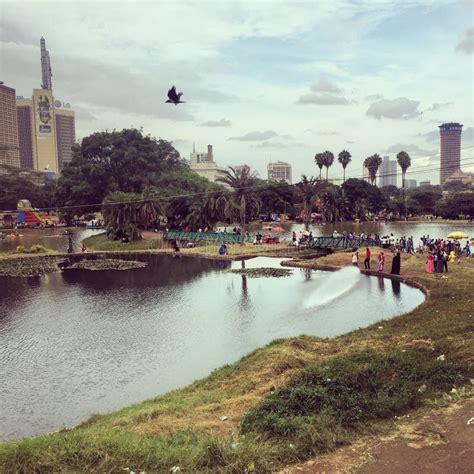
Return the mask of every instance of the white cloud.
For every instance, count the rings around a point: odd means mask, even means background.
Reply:
[[[271,130],[265,131],[255,131],[249,132],[241,136],[237,136],[228,138],[228,140],[233,141],[260,141],[267,140],[278,135],[275,131]]]
[[[222,119],[215,121],[207,121],[202,123],[201,126],[212,127],[228,127],[231,125],[231,121],[223,118],[224,119]]]
[[[463,36],[459,42],[456,47],[456,52],[461,52],[467,54],[472,54],[474,51],[474,27],[471,27],[464,32]]]
[[[420,111],[418,109],[420,102],[403,97],[390,100],[388,99],[381,99],[371,104],[365,115],[374,117],[380,120],[381,118],[400,119],[408,119],[416,117],[420,115]]]

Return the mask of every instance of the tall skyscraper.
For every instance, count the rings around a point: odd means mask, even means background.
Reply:
[[[392,186],[397,186],[397,162],[394,160],[390,160],[389,156],[384,156],[379,174],[379,182],[378,180],[379,187]]]
[[[272,163],[268,163],[267,167],[267,171],[268,181],[285,181],[289,184],[292,184],[292,168],[290,164],[280,161]]]
[[[23,99],[17,98],[16,104],[18,128],[19,139],[20,167],[26,169],[35,169],[35,159],[36,155],[35,146],[34,119],[33,107],[31,99]]]
[[[5,86],[3,82],[0,82],[0,164],[8,165],[16,167],[20,167],[19,141],[18,136],[18,131],[16,111],[16,94],[15,89]]]
[[[43,36],[40,40],[41,58],[42,80],[42,88],[45,89],[52,90],[52,71],[49,52],[46,48],[46,44]]]
[[[460,170],[461,146],[461,134],[463,125],[458,123],[445,123],[439,126],[440,132],[440,183],[442,186],[445,182],[455,171]]]

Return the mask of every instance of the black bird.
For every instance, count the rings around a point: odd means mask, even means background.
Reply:
[[[172,103],[176,106],[180,103],[185,103],[185,101],[180,101],[181,97],[183,94],[182,92],[178,93],[176,92],[176,88],[177,87],[173,86],[172,87],[168,92],[168,99],[165,103]]]

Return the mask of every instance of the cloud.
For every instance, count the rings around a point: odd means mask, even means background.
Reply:
[[[378,100],[383,99],[383,95],[379,94],[371,94],[373,95],[368,95],[364,97],[365,100],[370,101],[374,101]]]
[[[279,135],[275,131],[271,130],[265,131],[253,131],[241,136],[231,137],[227,140],[234,141],[261,141],[266,140]]]
[[[325,105],[347,105],[351,103],[348,99],[341,95],[343,91],[343,89],[326,79],[320,79],[318,82],[310,87],[311,92],[300,96],[296,102],[296,104],[309,105],[307,104]]]
[[[453,102],[447,102],[443,103],[433,103],[433,105],[429,108],[423,111],[426,112],[436,111],[450,106],[453,105]]]
[[[231,125],[231,121],[223,118],[217,121],[207,121],[202,123],[201,126],[212,127],[228,127]]]
[[[435,141],[439,141],[440,137],[439,129],[437,129],[421,135],[421,136],[425,138],[425,140],[430,142]]]
[[[437,152],[437,150],[432,150],[424,149],[415,144],[402,144],[398,143],[393,145],[389,147],[384,151],[387,153],[391,153],[396,154],[401,151],[406,151],[409,155],[416,156],[426,156],[435,155]]]
[[[300,97],[299,98],[296,103],[304,105],[312,104],[323,105],[349,105],[351,102],[344,97],[336,96],[329,94],[321,94],[309,93],[311,94],[306,94]]]
[[[455,49],[457,52],[461,52],[467,54],[472,54],[474,51],[474,27],[470,27],[472,28],[468,28],[464,33],[463,36],[457,45]]]
[[[335,136],[340,135],[340,132],[336,131],[320,131],[316,134],[323,136]]]
[[[365,115],[374,117],[380,120],[383,117],[393,119],[408,119],[416,117],[420,115],[418,108],[421,102],[402,97],[394,99],[381,99],[371,104]]]
[[[310,87],[311,91],[312,91],[316,93],[328,93],[339,94],[343,92],[343,90],[335,84],[326,79],[320,79],[318,82]]]
[[[176,147],[184,147],[188,145],[189,143],[189,141],[188,140],[180,139],[175,139],[170,141],[173,146]]]
[[[279,149],[288,148],[293,148],[306,146],[302,143],[296,142],[292,143],[284,142],[286,143],[280,142],[271,142],[266,141],[256,145],[256,148],[281,148]]]

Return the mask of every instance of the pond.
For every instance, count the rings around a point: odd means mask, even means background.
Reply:
[[[351,267],[333,273],[293,268],[291,276],[280,278],[251,278],[229,272],[231,268],[279,267],[280,259],[257,258],[241,262],[227,262],[169,255],[140,256],[149,263],[145,269],[96,272],[76,270],[25,279],[0,277],[0,412],[0,438],[7,439],[26,437],[79,423],[94,413],[104,413],[185,385],[210,373],[213,369],[234,361],[277,338],[306,334],[324,337],[333,337],[406,312],[423,302],[424,296],[420,290],[389,280],[363,275]]]

